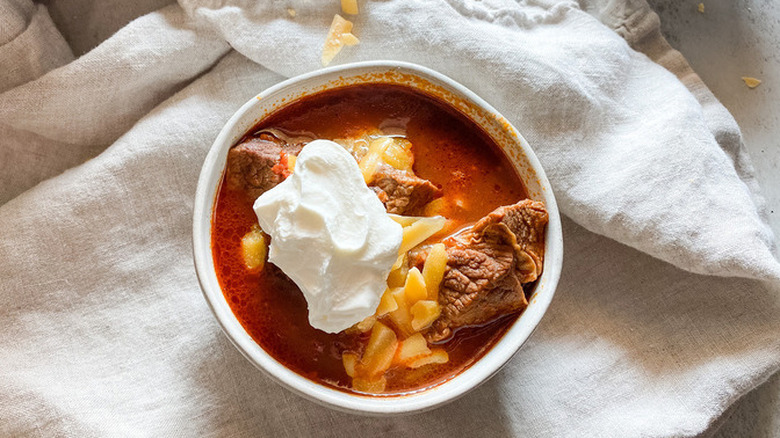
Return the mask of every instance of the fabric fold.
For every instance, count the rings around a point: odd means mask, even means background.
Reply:
[[[0,204],[47,178],[51,177],[96,155],[162,101],[208,69],[229,50],[228,44],[206,31],[196,29],[178,6],[174,5],[135,20],[90,52],[77,60],[0,94],[0,132],[8,139],[7,145],[0,150]],[[25,43],[16,49],[20,53],[41,48],[40,57],[56,59],[58,47],[47,43],[44,35],[33,43]],[[45,10],[40,4],[36,10],[47,17]]]
[[[32,1],[24,0],[15,1],[0,0],[0,93],[25,83],[36,78],[53,69],[61,66],[73,60],[74,56],[70,48],[52,22],[45,7],[41,5],[35,5]]]
[[[596,0],[590,6],[603,23],[614,30],[626,40],[633,49],[646,55],[656,63],[667,69],[678,78],[701,104],[704,118],[717,143],[730,158],[737,173],[750,191],[754,203],[762,220],[768,222],[766,202],[762,195],[755,171],[748,154],[738,126],[733,117],[696,74],[680,52],[672,48],[661,34],[659,16],[642,0],[634,0],[630,8],[633,12],[627,15],[615,12],[626,8],[620,3],[615,2],[599,5],[600,1]],[[778,248],[772,248],[776,258]]]
[[[7,91],[0,96],[0,118],[5,124],[53,139],[70,143],[110,143],[124,132],[144,114],[211,66],[228,51],[229,45],[205,30],[197,30],[178,7],[172,6],[135,20],[99,46],[72,63],[22,86]],[[31,101],[28,96],[46,92],[47,99]]]

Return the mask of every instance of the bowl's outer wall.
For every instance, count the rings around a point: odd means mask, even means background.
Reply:
[[[457,398],[482,383],[499,370],[519,349],[539,323],[553,297],[562,265],[562,236],[559,212],[549,183],[539,162],[528,144],[509,122],[489,105],[472,92],[448,78],[424,67],[406,63],[377,61],[344,65],[318,71],[287,80],[262,92],[239,109],[220,132],[204,162],[196,193],[193,223],[193,248],[196,271],[205,297],[226,335],[250,362],[290,389],[314,401],[330,407],[354,413],[390,415],[417,412],[434,408]],[[545,202],[550,219],[547,229],[544,270],[532,294],[529,306],[498,343],[476,363],[450,380],[420,392],[398,396],[366,396],[339,391],[313,382],[286,368],[263,350],[246,332],[230,309],[217,280],[211,250],[211,222],[215,200],[224,171],[229,148],[267,115],[302,97],[330,89],[367,83],[389,83],[409,86],[446,102],[476,122],[497,142],[524,182],[531,198]]]

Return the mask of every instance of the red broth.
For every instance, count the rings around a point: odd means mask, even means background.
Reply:
[[[436,99],[402,86],[373,84],[340,88],[308,96],[275,112],[257,125],[245,138],[272,127],[289,135],[329,139],[356,137],[367,131],[390,128],[403,133],[412,144],[415,160],[414,173],[440,186],[449,202],[442,214],[454,222],[455,228],[475,222],[499,206],[511,204],[528,197],[524,186],[510,163],[486,133],[470,120]],[[352,391],[341,358],[343,351],[362,351],[370,333],[360,334],[328,334],[309,326],[306,301],[296,285],[270,263],[259,273],[249,273],[244,266],[239,242],[257,221],[252,209],[253,199],[243,192],[231,190],[223,183],[218,194],[212,222],[212,249],[219,283],[232,310],[252,338],[275,359],[300,375],[341,390]],[[448,341],[440,345],[449,355],[449,363],[412,369],[393,368],[386,373],[387,385],[384,394],[402,394],[436,385],[458,374],[484,355],[503,335],[518,316],[511,315],[480,327],[462,328]]]

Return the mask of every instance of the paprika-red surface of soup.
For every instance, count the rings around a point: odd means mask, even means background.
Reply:
[[[406,87],[395,85],[369,84],[340,88],[305,97],[271,114],[250,131],[245,139],[269,128],[293,138],[343,139],[357,137],[376,130],[405,136],[412,144],[415,174],[441,187],[447,207],[440,213],[450,220],[449,231],[470,225],[499,206],[511,204],[527,197],[523,184],[510,164],[493,141],[476,124],[438,100]],[[257,222],[252,206],[255,200],[242,190],[233,190],[223,183],[218,193],[212,223],[212,249],[219,283],[232,310],[251,337],[268,353],[291,370],[314,381],[346,391],[353,391],[341,357],[345,351],[362,351],[371,333],[344,332],[331,334],[312,328],[307,320],[307,304],[297,286],[269,262],[262,271],[253,273],[245,268],[241,252],[241,239]],[[385,373],[386,385],[382,395],[401,394],[433,386],[452,377],[471,365],[497,342],[518,316],[514,313],[479,327],[467,327],[457,330],[453,337],[437,346],[444,349],[449,357],[448,362],[414,369],[392,368]]]

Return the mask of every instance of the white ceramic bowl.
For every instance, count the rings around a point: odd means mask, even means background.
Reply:
[[[562,264],[562,236],[560,218],[553,192],[537,158],[528,144],[509,122],[487,103],[468,89],[443,75],[418,65],[391,61],[372,61],[327,68],[287,80],[264,91],[241,107],[221,130],[204,162],[197,187],[194,209],[193,244],[195,267],[205,297],[226,335],[248,360],[286,387],[314,401],[348,412],[386,415],[417,412],[433,408],[456,399],[490,378],[517,352],[539,323],[554,295]],[[481,126],[498,144],[513,164],[525,184],[532,199],[544,201],[549,214],[543,273],[533,291],[528,307],[493,348],[463,372],[439,385],[413,394],[397,396],[370,396],[342,392],[314,382],[288,369],[263,350],[244,329],[231,310],[217,280],[211,249],[211,222],[216,195],[224,173],[228,149],[265,116],[299,98],[328,89],[363,83],[390,83],[410,86],[445,101]]]

